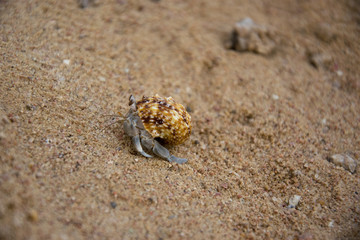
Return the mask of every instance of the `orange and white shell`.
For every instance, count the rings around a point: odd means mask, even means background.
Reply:
[[[151,97],[143,97],[142,100],[137,101],[136,104],[137,113],[140,118],[141,119],[145,129],[151,134],[153,138],[161,138],[164,142],[175,145],[183,143],[190,136],[192,127],[191,124],[191,118],[184,106],[180,104],[175,102],[172,97],[163,98],[156,94],[155,96]]]

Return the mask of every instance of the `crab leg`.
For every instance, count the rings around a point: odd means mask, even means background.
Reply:
[[[152,156],[143,151],[143,149],[140,142],[140,138],[139,136],[140,132],[139,131],[136,127],[136,120],[134,120],[126,119],[124,122],[124,130],[126,133],[128,135],[132,137],[133,144],[138,152],[144,156],[149,158],[152,157]]]
[[[155,140],[150,138],[145,138],[143,135],[141,141],[141,142],[145,149],[146,149],[153,152],[156,155],[171,162],[175,162],[179,164],[181,164],[187,162],[187,159],[181,158],[179,158],[175,156],[170,154],[168,150]]]
[[[154,156],[150,155],[143,151],[143,149],[140,142],[140,138],[138,134],[136,137],[135,135],[132,139],[134,145],[137,151],[145,157],[146,157],[150,158]]]
[[[160,157],[167,159],[170,162],[175,162],[179,164],[181,164],[187,162],[187,159],[181,158],[179,158],[173,155],[171,155],[167,149],[161,145],[155,140],[154,141],[154,146],[152,150],[153,150],[153,153]]]

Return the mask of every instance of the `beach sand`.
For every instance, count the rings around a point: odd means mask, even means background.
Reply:
[[[0,239],[302,239],[360,239],[360,182],[359,167],[354,167],[360,160],[360,3],[355,0],[342,1],[330,0],[306,1],[277,0],[271,1],[240,1],[125,0],[93,1],[83,9],[76,0],[56,1],[34,1],[0,0]],[[125,114],[129,110],[128,99],[131,94],[138,98],[156,95],[171,96],[189,110],[193,127],[190,139],[179,146],[167,146],[173,155],[189,159],[187,163],[180,165],[157,158],[144,158],[133,149],[130,137],[125,136],[121,122],[112,115]],[[267,54],[229,49],[229,41],[236,22],[248,17],[271,33],[275,50]],[[330,159],[335,154],[349,157],[353,165],[337,163]]]

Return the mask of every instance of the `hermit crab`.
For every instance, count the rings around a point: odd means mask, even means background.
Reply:
[[[170,154],[168,150],[159,143],[165,143],[175,145],[183,143],[190,135],[192,127],[191,124],[191,118],[184,106],[175,102],[172,97],[163,98],[156,94],[154,97],[144,97],[140,100],[136,101],[134,95],[130,95],[129,102],[130,109],[125,117],[123,125],[125,133],[132,138],[133,145],[138,152],[144,156],[149,158],[153,156],[143,151],[145,150],[171,162],[181,163],[185,163],[187,159],[176,157]]]

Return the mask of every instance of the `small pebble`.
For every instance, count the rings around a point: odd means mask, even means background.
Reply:
[[[333,154],[329,159],[329,161],[338,166],[340,166],[349,171],[352,173],[354,173],[356,169],[357,165],[357,163],[353,158],[346,154]]]
[[[37,172],[35,176],[37,177],[35,178],[40,178],[44,175],[40,172]]]
[[[288,208],[295,208],[298,204],[301,198],[301,196],[297,195],[292,196],[289,200],[289,203]]]
[[[37,222],[38,220],[38,215],[37,211],[36,211],[33,209],[31,209],[28,213],[28,219],[33,222]]]
[[[206,144],[202,143],[201,144],[200,148],[204,150],[206,150],[207,147]]]
[[[314,32],[315,36],[319,39],[327,43],[331,42],[335,37],[335,35],[333,31],[332,30],[330,25],[325,23],[323,23],[314,28]]]
[[[343,72],[341,70],[337,70],[336,73],[339,77],[343,76]]]
[[[276,44],[274,38],[274,33],[268,28],[264,26],[254,23],[251,18],[246,18],[241,21],[236,23],[234,29],[232,33],[231,40],[227,45],[227,47],[241,52],[245,51],[252,52],[264,55],[268,55],[272,53],[276,48]]]
[[[65,59],[64,61],[63,59],[63,63],[67,65],[71,64],[70,63],[70,60],[69,59]]]
[[[6,134],[4,132],[0,132],[0,141],[2,139],[6,139]]]
[[[114,202],[110,202],[111,207],[114,209],[116,208],[117,204]]]
[[[25,106],[26,110],[31,111],[32,110],[36,110],[36,107],[33,105],[29,105],[29,104]]]
[[[91,0],[79,0],[79,6],[82,8],[87,8],[89,4],[89,1]]]
[[[272,95],[273,100],[278,100],[279,98],[279,96],[275,94]]]
[[[323,53],[311,52],[311,50],[308,54],[310,64],[311,64],[315,67],[319,69],[320,68],[326,68],[330,66],[332,61],[332,57],[328,54],[327,53]]]
[[[78,0],[79,6],[81,8],[86,8],[90,6],[95,5],[97,1],[95,0]]]

